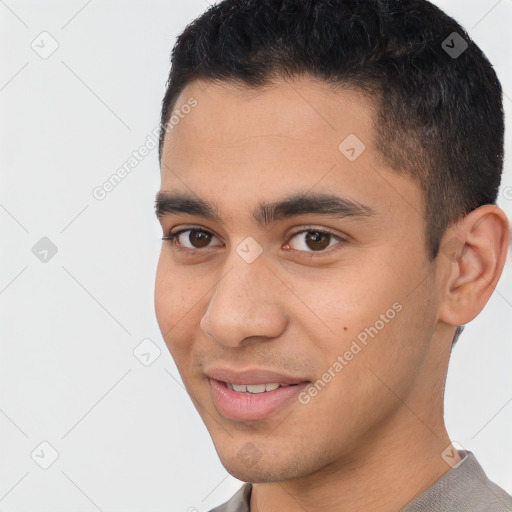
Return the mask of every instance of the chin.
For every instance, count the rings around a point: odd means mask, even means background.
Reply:
[[[247,442],[237,452],[223,453],[218,450],[219,458],[226,471],[239,480],[246,482],[257,483],[268,483],[286,481],[297,479],[310,475],[315,471],[315,467],[309,470],[305,467],[303,460],[298,460],[297,456],[293,456],[288,459],[281,454],[266,454],[257,449],[253,443]]]
[[[232,462],[231,464],[227,463],[223,465],[228,472],[235,478],[244,482],[259,483],[272,483],[292,480],[306,475],[296,474],[288,470],[280,471],[273,465],[249,468],[240,463]]]

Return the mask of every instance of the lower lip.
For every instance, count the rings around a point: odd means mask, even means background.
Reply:
[[[238,421],[255,421],[263,419],[269,416],[292,400],[305,388],[309,385],[309,381],[291,386],[281,387],[275,390],[256,394],[242,393],[229,389],[225,383],[213,379],[209,379],[211,393],[215,406],[222,415],[230,419]]]

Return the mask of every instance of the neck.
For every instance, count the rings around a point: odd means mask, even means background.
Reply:
[[[429,419],[421,419],[407,408],[403,406],[386,425],[381,425],[378,432],[367,433],[368,442],[362,442],[358,450],[345,454],[315,473],[299,479],[281,482],[253,484],[250,503],[250,512],[276,512],[282,510],[302,512],[306,510],[321,510],[325,512],[360,512],[365,511],[380,512],[399,511],[452,468],[440,455],[451,442],[441,419],[436,423]],[[450,461],[452,465],[461,460],[456,450],[455,457]]]

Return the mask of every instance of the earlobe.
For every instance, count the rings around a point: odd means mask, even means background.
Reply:
[[[510,233],[510,225],[506,215],[498,206],[489,204],[473,210],[454,226],[448,229],[442,240],[438,264],[445,269],[441,291],[440,320],[452,325],[463,325],[475,318],[481,311],[491,296],[502,273],[507,256]]]

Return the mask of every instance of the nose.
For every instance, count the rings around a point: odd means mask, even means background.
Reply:
[[[286,327],[287,319],[284,309],[286,296],[283,285],[266,263],[262,256],[251,263],[246,262],[235,253],[230,261],[229,269],[218,282],[204,314],[200,322],[200,328],[217,342],[227,347],[235,347],[240,346],[249,338],[265,338],[272,339],[280,336]]]

